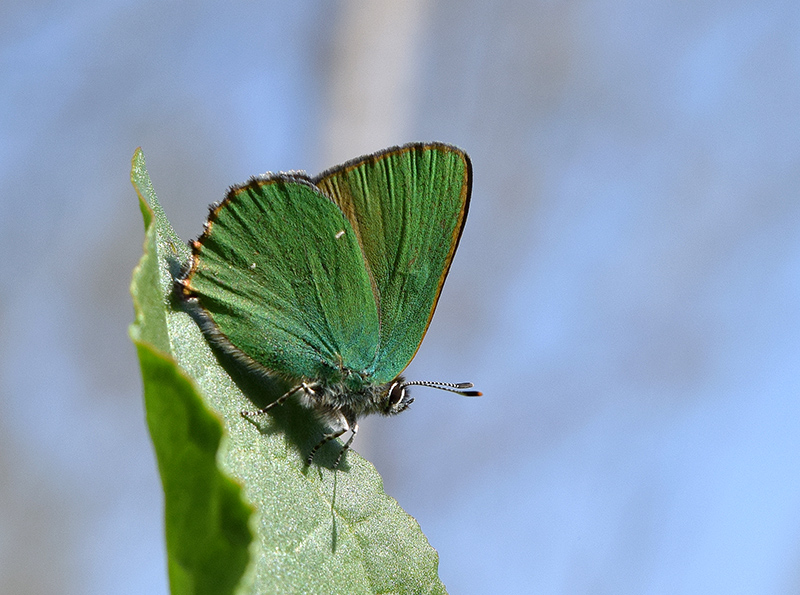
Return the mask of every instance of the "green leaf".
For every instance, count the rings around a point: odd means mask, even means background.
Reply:
[[[247,524],[253,509],[242,500],[240,485],[229,478],[217,465],[216,458],[223,434],[221,422],[204,404],[193,382],[176,363],[171,343],[174,314],[168,305],[172,271],[180,270],[179,259],[185,256],[186,249],[177,239],[158,204],[147,176],[141,151],[137,151],[133,161],[132,180],[139,196],[146,229],[145,252],[135,272],[131,289],[137,318],[129,330],[138,352],[142,372],[147,420],[156,453],[165,496],[165,519],[169,577],[173,594],[233,594],[249,561],[248,548],[253,536]]]
[[[194,320],[173,297],[173,282],[190,253],[171,228],[153,192],[140,149],[134,154],[131,178],[138,194],[146,228],[145,253],[135,273],[132,288],[137,318],[130,331],[137,346],[144,378],[146,413],[164,487],[168,563],[172,593],[400,593],[447,593],[437,574],[438,556],[414,520],[384,491],[381,478],[372,465],[350,450],[337,471],[330,470],[341,444],[329,444],[321,450],[310,468],[303,461],[324,431],[311,414],[291,399],[254,422],[244,420],[239,412],[263,406],[278,397],[288,387],[250,373],[207,343]]]

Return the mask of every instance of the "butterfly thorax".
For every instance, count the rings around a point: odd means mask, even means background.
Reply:
[[[339,411],[347,411],[352,417],[357,418],[376,413],[384,415],[393,415],[405,410],[413,400],[403,385],[403,378],[399,376],[390,382],[384,383],[376,382],[366,373],[341,368],[335,371],[329,370],[316,379],[309,379],[305,382],[308,388],[301,397],[305,406],[323,413]]]

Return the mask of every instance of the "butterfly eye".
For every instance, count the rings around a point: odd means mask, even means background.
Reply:
[[[405,395],[405,389],[404,385],[398,382],[392,384],[389,390],[389,410],[394,409],[401,401]]]

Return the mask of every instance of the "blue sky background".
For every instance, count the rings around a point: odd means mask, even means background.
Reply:
[[[377,465],[391,494],[417,519],[441,558],[440,574],[451,593],[795,593],[800,591],[800,50],[800,6],[795,2],[602,2],[458,1],[195,3],[154,1],[54,2],[0,4],[0,531],[0,593],[166,594],[160,485],[144,422],[137,362],[126,329],[133,316],[127,286],[141,251],[142,222],[128,176],[132,151],[142,145],[156,190],[178,233],[186,239],[199,235],[208,204],[223,197],[226,187],[267,170],[305,169],[313,173],[360,154],[412,140],[439,140],[460,145],[473,156],[475,183],[470,218],[430,331],[407,375],[421,380],[474,381],[486,396],[478,401],[419,389],[412,409],[395,419],[366,419],[354,447]]]

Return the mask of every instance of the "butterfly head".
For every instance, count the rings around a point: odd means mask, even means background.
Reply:
[[[385,409],[383,412],[386,415],[395,415],[407,409],[414,400],[414,398],[410,396],[409,392],[406,388],[407,384],[399,377],[390,384],[387,394],[387,401]]]

